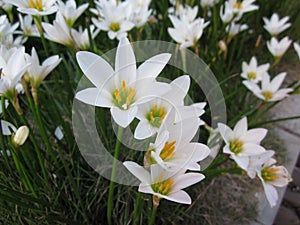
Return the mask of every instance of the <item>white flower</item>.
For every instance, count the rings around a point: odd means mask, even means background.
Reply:
[[[192,23],[195,19],[197,15],[198,11],[198,6],[193,7],[193,8],[189,6],[188,5],[184,7],[184,6],[180,4],[177,11],[175,15],[177,15],[180,19],[181,20],[185,22],[183,23],[189,24],[187,23]]]
[[[205,176],[199,173],[187,173],[183,170],[175,174],[169,171],[164,170],[160,166],[156,165],[152,165],[150,168],[150,172],[134,162],[127,161],[122,164],[135,176],[141,181],[138,191],[144,193],[152,194],[154,197],[158,198],[158,201],[163,198],[172,201],[179,203],[186,204],[191,204],[191,198],[183,189],[199,182],[205,178]]]
[[[298,43],[294,43],[293,45],[295,50],[296,51],[300,61],[300,45]]]
[[[127,31],[131,30],[134,26],[134,24],[130,21],[129,20],[129,16],[131,13],[131,8],[128,2],[121,2],[117,4],[113,1],[106,1],[101,4],[102,8],[101,9],[100,14],[102,18],[98,19],[92,18],[92,22],[99,28],[104,31],[108,31],[108,35],[110,39],[114,39],[117,38],[119,39],[127,36]]]
[[[0,55],[0,68],[1,72],[0,87],[0,96],[4,96],[11,100],[14,98],[15,94],[15,88],[18,82],[23,75],[29,65],[27,63],[26,65],[25,56],[25,47],[21,48],[15,49],[9,57],[2,57],[2,55]]]
[[[227,0],[220,8],[220,17],[223,22],[224,23],[228,23],[233,19],[234,13],[233,8],[229,3]]]
[[[248,29],[248,25],[246,24],[235,24],[233,21],[232,23],[226,26],[226,30],[228,33],[230,37],[232,37],[245,30]]]
[[[242,63],[242,70],[241,77],[242,77],[254,83],[258,83],[262,78],[262,75],[266,73],[267,73],[268,70],[270,65],[268,64],[269,63],[258,66],[257,62],[256,57],[253,56],[251,59],[249,64],[248,64],[245,62]]]
[[[73,39],[75,45],[77,49],[84,50],[88,49],[90,46],[90,42],[88,33],[88,29],[87,28],[83,30],[82,31],[82,27],[80,26],[78,31],[72,28],[71,31],[71,35]],[[98,29],[95,31],[94,32],[95,27],[94,25],[90,25],[91,37],[94,39],[96,37],[100,30]]]
[[[177,123],[174,123],[174,113],[169,115],[159,131],[156,138],[155,143],[151,143],[147,153],[146,152],[145,160],[146,164],[158,164],[165,169],[174,171],[179,169],[200,170],[200,166],[198,163],[207,157],[210,153],[210,149],[206,145],[199,143],[191,142],[199,128],[199,119],[196,117],[191,117],[187,119],[181,121]]]
[[[20,26],[22,30],[22,34],[26,36],[32,36],[39,37],[40,35],[36,25],[34,24],[33,23],[33,19],[31,15],[27,15],[23,17],[22,16],[21,14],[17,15],[19,16]]]
[[[234,161],[243,169],[247,168],[249,164],[249,156],[257,155],[266,151],[260,144],[260,143],[267,133],[267,129],[259,128],[248,130],[247,119],[248,118],[244,117],[240,121],[239,120],[232,131],[227,125],[218,122],[218,129],[226,145],[224,146],[223,151],[225,154],[229,154]]]
[[[12,25],[8,20],[6,15],[1,15],[0,18],[0,44],[8,45],[7,44],[7,40],[8,36],[13,34],[18,27],[19,25],[19,23],[15,23]]]
[[[249,90],[253,92],[254,95],[263,100],[267,102],[279,101],[288,96],[288,93],[294,91],[292,90],[294,89],[290,88],[279,89],[287,74],[284,72],[275,76],[271,82],[269,74],[265,73],[262,77],[261,89],[257,84],[249,81],[243,81],[243,83]]]
[[[32,86],[36,88],[40,86],[41,83],[52,70],[60,63],[61,59],[58,55],[56,55],[49,57],[40,65],[39,59],[36,51],[34,47],[33,46],[31,53],[31,57],[30,55],[26,55],[26,61],[31,64],[30,65],[27,69],[27,74],[30,80]]]
[[[263,19],[265,24],[264,27],[272,36],[276,36],[277,35],[291,26],[291,23],[286,23],[289,19],[289,17],[287,16],[281,19],[280,21],[279,16],[277,13],[275,13],[271,16],[270,20],[265,17]]]
[[[80,67],[84,73],[96,87],[84,89],[76,94],[76,98],[85,103],[97,106],[110,108],[110,111],[117,124],[123,127],[127,127],[135,117],[138,109],[138,105],[148,101],[169,91],[169,84],[156,82],[155,79],[164,67],[170,58],[170,54],[165,53],[154,56],[146,61],[137,69],[135,57],[133,50],[127,38],[123,37],[120,41],[117,49],[115,63],[115,70],[102,58],[95,54],[88,52],[78,52],[76,56]],[[102,71],[101,75],[98,71]]]
[[[287,185],[288,183],[292,181],[292,179],[289,173],[285,167],[283,166],[275,166],[276,160],[272,158],[270,158],[262,167],[257,173],[258,176],[262,182],[265,194],[269,203],[271,207],[275,206],[278,200],[278,195],[277,191],[275,187],[283,187]]]
[[[56,0],[9,0],[8,2],[16,6],[18,11],[23,13],[32,15],[39,16],[49,15],[57,11],[57,8],[55,4]]]
[[[245,13],[256,10],[260,7],[251,4],[254,2],[256,1],[254,0],[245,0],[241,1],[235,0],[229,0],[229,4],[233,9],[233,11],[235,15],[235,21],[240,20],[244,13]]]
[[[171,37],[178,43],[181,44],[180,48],[182,49],[190,47],[195,45],[202,35],[203,33],[203,29],[208,26],[209,22],[204,23],[204,19],[200,18],[199,18],[195,20],[191,23],[187,24],[187,22],[183,20],[181,20],[177,17],[175,16],[169,15],[169,17],[174,27],[175,28],[168,28],[168,32]]]
[[[144,26],[147,21],[148,21],[149,17],[151,14],[152,10],[149,10],[148,7],[142,7],[144,8],[139,8],[139,11],[135,10],[133,10],[129,18],[129,19],[135,26],[139,28],[140,27]]]
[[[53,25],[44,22],[43,21],[42,26],[45,31],[45,37],[50,40],[61,44],[67,46],[73,47],[74,43],[70,33],[70,29],[63,16],[59,11],[58,13],[57,11],[55,20],[53,21]]]
[[[274,37],[273,38],[272,36],[271,41],[267,41],[267,46],[270,52],[274,57],[278,57],[279,58],[283,56],[289,47],[292,42],[288,37],[286,37],[279,41]]]
[[[194,117],[198,117],[204,113],[203,107],[204,109],[205,104],[196,104],[189,106],[184,106],[184,99],[186,95],[189,88],[190,83],[190,79],[188,75],[179,77],[170,83],[171,90],[166,93],[160,97],[158,97],[146,103],[139,105],[138,111],[136,116],[140,121],[137,126],[135,130],[134,137],[137,139],[144,139],[149,137],[155,134],[159,129],[164,119],[171,110],[172,109],[176,112],[175,117],[175,121],[171,122],[177,122],[183,119],[194,116]]]
[[[64,3],[63,1],[59,0],[57,0],[58,8],[58,9],[62,14],[66,21],[69,26],[72,27],[74,23],[81,14],[87,9],[89,4],[87,3],[80,5],[77,9],[77,6],[75,0],[68,0]]]

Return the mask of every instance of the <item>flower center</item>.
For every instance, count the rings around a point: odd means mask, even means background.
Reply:
[[[233,139],[235,140],[230,141],[229,147],[232,152],[237,155],[239,153],[243,150],[243,142],[237,139]]]
[[[170,142],[166,142],[163,149],[162,150],[160,154],[160,158],[164,160],[166,160],[172,158],[175,153],[175,147],[176,141],[171,141],[173,142],[168,143]]]
[[[270,91],[266,91],[262,93],[265,98],[265,101],[268,101],[273,97],[273,93]]]
[[[247,75],[247,76],[249,80],[253,80],[256,79],[256,73],[254,72],[249,72]]]
[[[278,178],[280,177],[277,175],[278,169],[276,168],[267,167],[267,168],[262,169],[261,173],[262,177],[265,181],[273,181]]]
[[[146,116],[151,126],[158,128],[159,128],[161,124],[167,113],[164,107],[158,108],[156,104],[154,106]]]
[[[163,195],[168,195],[170,193],[172,186],[174,183],[175,182],[171,179],[170,178],[163,181],[163,178],[162,173],[161,173],[159,178],[155,180],[155,183],[151,185],[152,188],[154,192],[159,193]]]
[[[115,32],[118,32],[120,29],[120,24],[116,22],[115,23],[111,23],[110,27],[110,31],[111,30]]]
[[[132,87],[127,88],[126,85],[126,83],[123,79],[122,82],[122,86],[120,91],[119,88],[116,88],[112,95],[113,101],[112,99],[113,104],[122,110],[127,110],[129,106],[133,103],[134,103],[135,89],[131,88]]]
[[[236,2],[233,7],[237,9],[242,9],[242,2]]]
[[[41,0],[29,0],[29,6],[30,8],[34,8],[38,10],[38,11],[42,11],[43,9],[43,1]]]

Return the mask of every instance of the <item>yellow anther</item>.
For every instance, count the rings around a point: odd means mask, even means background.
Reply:
[[[266,91],[262,93],[265,98],[265,101],[268,101],[273,97],[273,93],[270,91]]]
[[[127,97],[126,100],[126,104],[129,105],[130,105],[132,101],[134,96],[135,96],[135,90],[133,88],[129,88],[129,92]],[[122,87],[123,89],[123,86]]]
[[[157,178],[152,186],[152,189],[156,192],[161,194],[166,195],[170,192],[172,187],[174,183],[175,182],[171,179],[170,178],[164,181],[163,180],[162,172],[159,177],[160,178]]]
[[[154,121],[155,117],[154,119],[153,112],[151,110],[150,115],[150,120],[153,121]]]
[[[279,175],[277,175],[278,169],[276,168],[264,168],[262,171],[262,176],[264,180],[268,181],[272,181],[279,178]]]
[[[29,6],[30,8],[34,8],[38,10],[38,11],[42,11],[43,7],[43,1],[41,0],[29,0]]]
[[[237,139],[235,139],[231,141],[229,147],[229,148],[232,152],[236,154],[240,153],[243,149],[243,142]]]
[[[159,115],[162,116],[164,113],[164,107],[161,107],[159,111]]]
[[[110,28],[112,31],[116,32],[120,30],[120,24],[116,22],[117,23],[111,23]]]
[[[157,110],[157,105],[155,104],[153,108],[153,112],[156,112]]]
[[[123,93],[126,93],[126,84],[124,80],[122,80],[122,89]]]
[[[121,100],[121,96],[119,92],[119,91],[118,87],[117,90],[116,88],[114,94],[117,100],[117,101],[121,102],[122,98]]]
[[[160,156],[163,160],[168,159],[170,159],[175,153],[175,147],[176,141],[171,141],[173,142],[168,143],[170,142],[166,142],[163,149],[162,150],[160,154]]]
[[[233,7],[238,9],[242,9],[242,2],[236,2]]]
[[[256,73],[254,72],[250,72],[247,74],[248,78],[248,79],[252,80],[256,79]]]

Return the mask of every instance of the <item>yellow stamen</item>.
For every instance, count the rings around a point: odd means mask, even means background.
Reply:
[[[162,116],[164,113],[164,107],[161,107],[159,111],[159,115]]]
[[[123,93],[126,93],[126,84],[124,80],[122,80],[122,89]]]
[[[42,11],[43,7],[43,1],[41,0],[30,0],[29,2],[29,6],[30,8],[34,8],[38,10],[38,11]]]
[[[273,94],[271,91],[266,91],[262,93],[265,98],[265,101],[269,101],[271,98],[272,100]]]
[[[256,73],[254,72],[250,72],[247,74],[248,78],[248,79],[252,80],[256,79]]]
[[[243,149],[243,142],[237,139],[233,139],[235,140],[230,141],[229,149],[234,153],[236,154],[240,153]]]
[[[120,103],[121,100],[121,98],[118,87],[117,90],[116,88],[114,94],[116,98]]]
[[[133,88],[129,88],[129,92],[128,95],[126,99],[126,104],[129,105],[130,105],[132,101],[134,96],[135,96],[135,90]]]
[[[242,2],[236,2],[233,7],[238,9],[242,9]]]
[[[150,120],[153,121],[154,121],[155,117],[154,119],[153,112],[150,112]]]
[[[279,174],[278,176],[277,173],[279,170],[276,168],[272,168],[268,167],[270,168],[264,168],[262,171],[262,176],[265,181],[272,181],[279,178]]]
[[[163,149],[160,154],[160,157],[164,160],[165,160],[169,159],[173,157],[175,153],[175,147],[176,141],[172,141],[171,143],[167,142],[165,144]]]
[[[170,178],[163,181],[163,177],[162,172],[159,177],[160,178],[157,178],[152,186],[153,191],[164,195],[168,195],[168,194],[171,190],[172,187],[174,183],[175,182],[171,179]]]
[[[120,30],[120,24],[116,22],[115,23],[111,23],[110,28],[112,31],[116,32]]]
[[[156,112],[157,110],[157,105],[155,104],[153,108],[153,112]]]

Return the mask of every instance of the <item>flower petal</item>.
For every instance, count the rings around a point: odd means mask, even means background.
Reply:
[[[111,96],[107,91],[103,90],[101,91],[97,88],[87,88],[76,93],[75,97],[79,100],[87,104],[88,104],[101,107],[106,107],[108,108],[113,107],[113,102],[112,104]]]
[[[268,131],[267,129],[261,128],[255,128],[257,129],[252,129],[248,131],[247,132],[243,137],[240,138],[244,141],[242,142],[249,142],[258,144],[263,140],[266,135]]]
[[[269,184],[267,184],[263,182],[264,191],[267,199],[271,207],[272,207],[276,206],[278,199],[278,194],[276,188]]]
[[[124,128],[126,127],[132,122],[136,115],[137,109],[137,107],[135,106],[133,106],[126,110],[122,110],[116,107],[112,107],[110,111],[115,122],[120,126]]]
[[[176,192],[171,193],[167,196],[164,197],[165,199],[179,203],[184,204],[191,204],[192,201],[189,195],[184,191],[181,190]]]
[[[184,174],[177,176],[173,178],[174,184],[172,187],[172,189],[171,193],[176,192],[179,190],[180,190],[195,184],[199,182],[205,178],[206,177],[202,174],[198,173],[187,173],[185,174]]]
[[[149,137],[150,137],[156,133],[156,131],[158,130],[151,126],[147,120],[143,120],[139,122],[135,130],[134,134],[134,138],[138,139],[139,140],[145,139]]]
[[[130,172],[142,182],[151,182],[150,177],[150,175],[148,171],[141,166],[134,162],[130,161],[127,161],[123,162],[123,164]]]

